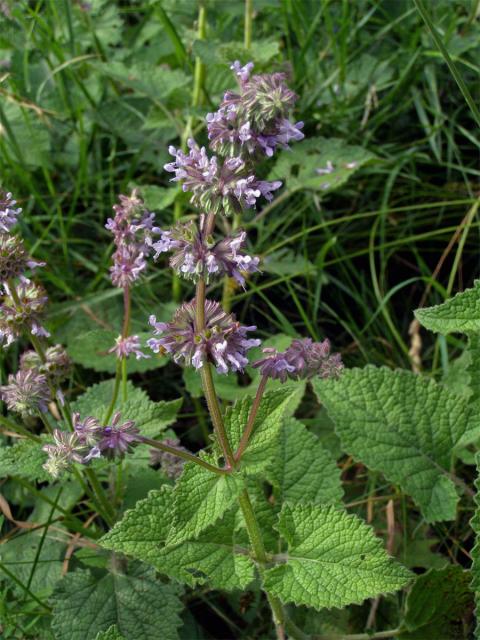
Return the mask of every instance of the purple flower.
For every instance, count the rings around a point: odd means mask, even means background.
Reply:
[[[240,84],[242,84],[248,81],[250,76],[250,73],[254,66],[253,62],[248,63],[242,67],[240,62],[237,59],[229,68],[234,71],[236,76],[239,80]]]
[[[115,213],[114,218],[109,218],[105,227],[113,233],[116,250],[113,255],[113,265],[110,269],[112,282],[114,286],[126,288],[138,279],[147,266],[145,258],[151,253],[152,237],[160,231],[154,225],[155,215],[146,210],[142,201],[135,188],[130,196],[119,195],[120,203],[113,206]]]
[[[110,269],[111,279],[114,286],[121,287],[127,287],[137,280],[142,272],[146,269],[147,264],[143,253],[139,251],[137,246],[132,245],[121,245],[113,255],[114,264]]]
[[[273,348],[264,349],[266,357],[254,363],[253,367],[260,369],[262,375],[285,382],[287,378],[296,379],[308,379],[317,375],[323,378],[338,376],[344,367],[339,354],[330,354],[330,343],[327,339],[322,342],[316,343],[308,338],[293,340],[291,345],[285,352],[279,353]]]
[[[33,283],[28,280],[24,280],[15,287],[15,295],[13,296],[8,286],[4,284],[6,294],[0,307],[0,343],[5,343],[4,346],[8,346],[17,338],[21,335],[22,331],[28,331],[34,335],[48,337],[50,334],[44,329],[40,323],[39,318],[44,309],[48,299],[43,288]]]
[[[99,450],[109,458],[118,457],[123,457],[139,439],[139,431],[134,422],[130,420],[120,425],[121,414],[118,411],[113,417],[111,425],[104,427],[102,431],[102,436],[98,443]]]
[[[0,387],[0,396],[10,410],[20,414],[23,417],[36,416],[39,410],[46,413],[51,396],[46,376],[32,369],[27,371],[23,370],[18,371],[15,375],[10,374],[8,378],[8,384]]]
[[[202,277],[208,282],[213,275],[220,277],[224,275],[235,278],[240,285],[244,287],[245,279],[242,273],[252,273],[258,271],[259,258],[247,255],[243,250],[246,243],[246,232],[240,232],[234,237],[226,237],[217,242],[211,237],[207,237],[203,231],[204,219],[202,215],[199,229],[193,221],[185,224],[179,224],[171,230],[161,232],[160,239],[153,246],[156,260],[161,253],[171,252],[170,265],[176,273],[188,279],[197,280]]]
[[[298,97],[287,87],[285,74],[280,73],[257,75],[250,78],[251,62],[242,68],[237,60],[231,67],[239,81],[239,93],[228,90],[218,111],[207,115],[207,128],[211,148],[221,155],[226,156],[261,153],[271,157],[277,148],[288,149],[289,142],[299,141],[304,138],[302,122],[293,123],[287,118]]]
[[[193,139],[188,140],[189,154],[170,146],[169,150],[170,154],[175,157],[175,161],[164,165],[165,170],[176,174],[172,181],[181,181],[183,190],[192,193],[191,202],[204,211],[216,214],[222,212],[228,215],[246,208],[254,207],[258,198],[280,187],[280,182],[260,183],[253,174],[249,174],[245,162],[239,157],[231,157],[220,163],[216,156],[209,158],[204,147],[199,148]]]
[[[147,358],[151,357],[141,352],[141,346],[139,337],[136,335],[130,336],[123,338],[121,335],[116,338],[116,342],[115,346],[108,350],[108,353],[115,353],[118,359],[127,358],[133,353],[135,355],[137,360],[143,358]]]
[[[207,300],[205,304],[205,328],[200,331],[196,331],[195,320],[195,300],[182,305],[176,312],[170,323],[157,322],[155,316],[150,316],[150,323],[154,328],[154,334],[161,338],[152,338],[147,342],[155,353],[170,353],[177,364],[193,365],[197,369],[201,368],[205,362],[210,362],[215,365],[218,373],[225,374],[231,371],[242,371],[249,361],[246,356],[247,350],[260,345],[260,339],[247,339],[247,332],[255,330],[254,326],[244,327],[237,322],[232,314],[227,314],[218,303]]]
[[[0,191],[0,232],[9,233],[11,229],[17,222],[18,217],[23,210],[20,208],[15,208],[16,202],[12,197],[12,193]]]
[[[75,412],[72,417],[74,431],[78,438],[80,444],[93,447],[97,444],[100,434],[103,432],[103,428],[100,424],[99,420],[91,416],[82,420],[79,413]]]

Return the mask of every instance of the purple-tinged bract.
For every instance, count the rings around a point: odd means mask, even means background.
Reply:
[[[135,282],[146,268],[147,264],[145,259],[151,252],[152,237],[159,231],[154,225],[154,214],[146,210],[142,200],[139,196],[137,190],[133,190],[130,196],[119,195],[120,204],[114,205],[115,216],[107,220],[106,228],[113,233],[116,249],[113,255],[113,265],[110,270],[112,282],[115,286],[123,288],[128,287]]]
[[[40,317],[48,300],[46,293],[42,287],[26,280],[19,283],[15,288],[13,293],[6,284],[4,287],[6,294],[0,307],[0,343],[4,343],[4,346],[8,346],[18,338],[24,330],[36,336],[48,337],[50,335],[40,323]]]
[[[76,412],[72,416],[72,420],[74,431],[77,436],[80,443],[87,446],[92,447],[96,445],[102,433],[103,428],[100,424],[99,420],[91,416],[81,420],[80,413]]]
[[[24,274],[27,269],[33,269],[39,266],[44,266],[44,263],[37,262],[30,259],[22,241],[18,236],[10,235],[3,233],[0,236],[0,282],[4,283],[14,278],[20,277],[23,278]]]
[[[322,342],[313,342],[310,338],[304,339],[295,339],[287,350],[280,353],[275,349],[270,348],[264,349],[265,357],[254,363],[253,367],[260,369],[262,375],[285,382],[288,378],[295,379],[307,379],[317,376],[324,378],[338,376],[344,367],[339,353],[330,354],[330,343],[327,339]]]
[[[292,123],[288,117],[298,97],[286,84],[286,76],[282,73],[266,74],[250,76],[253,64],[249,63],[243,68],[237,60],[231,67],[239,82],[239,92],[227,91],[218,111],[207,115],[207,128],[211,149],[223,156],[250,154],[259,154],[271,157],[277,148],[288,149],[290,143],[305,138],[302,132],[303,122]]]
[[[101,438],[98,443],[98,447],[101,453],[109,458],[122,457],[131,450],[132,446],[139,441],[139,431],[134,422],[130,420],[120,425],[121,419],[121,415],[118,411],[113,417],[111,425],[103,427],[101,434]]]
[[[23,417],[36,416],[38,412],[46,412],[51,396],[46,377],[35,370],[19,370],[15,375],[11,374],[8,377],[8,384],[0,387],[0,396],[10,410],[20,414]]]
[[[176,174],[172,181],[180,181],[184,191],[192,193],[191,202],[203,211],[209,213],[230,215],[243,209],[254,207],[258,199],[263,196],[268,200],[273,199],[271,193],[282,186],[280,181],[268,182],[260,182],[248,169],[243,159],[239,157],[230,157],[223,161],[214,156],[209,158],[204,147],[200,148],[193,139],[188,140],[189,154],[172,146],[168,150],[175,160],[165,165],[165,170]]]
[[[225,374],[231,371],[242,371],[248,363],[246,354],[249,349],[260,345],[260,340],[247,338],[247,332],[255,330],[254,326],[245,327],[236,321],[234,315],[226,313],[218,303],[208,300],[205,304],[205,328],[200,331],[196,331],[195,314],[195,300],[182,305],[176,312],[170,323],[157,322],[155,317],[151,316],[150,323],[154,328],[154,334],[161,337],[149,339],[148,343],[154,352],[169,353],[176,363],[194,367],[199,370],[206,362],[212,363],[220,374]]]
[[[250,256],[244,252],[246,241],[246,233],[241,231],[232,237],[226,237],[216,242],[213,237],[205,235],[203,231],[204,221],[203,216],[199,227],[192,221],[185,224],[180,224],[169,230],[161,232],[160,240],[152,245],[155,252],[154,258],[165,252],[171,252],[170,265],[178,275],[196,281],[200,278],[204,278],[208,284],[212,277],[220,277],[227,275],[234,278],[241,286],[245,285],[244,273],[252,273],[258,271],[259,258]]]

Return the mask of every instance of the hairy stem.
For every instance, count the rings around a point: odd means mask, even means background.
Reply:
[[[257,414],[268,380],[267,376],[263,376],[258,387],[249,415],[246,427],[243,433],[238,447],[234,457],[237,462],[240,460],[248,444],[250,438],[252,434]]]
[[[226,469],[222,469],[211,464],[192,454],[172,446],[170,446],[156,440],[141,436],[139,441],[151,447],[183,459],[188,462],[192,462],[218,475],[223,475],[230,472]]]
[[[248,491],[246,488],[239,497],[239,502],[245,522],[250,542],[256,559],[259,565],[259,571],[262,576],[267,557],[259,525],[255,515]],[[285,624],[285,613],[282,604],[279,599],[271,595],[266,592],[267,597],[273,616],[274,623],[277,630],[277,637],[284,637],[282,632]]]

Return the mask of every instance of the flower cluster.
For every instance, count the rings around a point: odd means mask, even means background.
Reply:
[[[253,367],[260,369],[262,375],[285,382],[289,378],[294,380],[311,378],[317,376],[324,378],[337,376],[344,367],[339,353],[330,354],[330,343],[328,339],[321,342],[314,342],[308,338],[306,339],[295,339],[287,350],[279,353],[276,349],[268,348],[264,349],[265,358],[253,363]]]
[[[216,156],[208,157],[205,147],[200,148],[193,139],[189,139],[188,144],[189,150],[188,154],[172,146],[169,147],[169,153],[176,159],[172,162],[168,163],[163,167],[169,172],[175,173],[174,181],[181,181],[183,191],[192,193],[191,203],[202,210],[210,213],[230,215],[243,209],[254,207],[258,199],[264,197],[268,202],[273,199],[272,192],[280,188],[282,183],[278,181],[270,182],[259,180],[248,170],[246,162],[240,157],[231,157],[221,161]]]
[[[287,149],[289,143],[303,139],[303,122],[292,123],[288,117],[298,97],[286,84],[286,77],[284,73],[265,74],[249,76],[254,64],[250,63],[242,67],[237,60],[231,67],[239,81],[239,92],[227,91],[218,111],[207,115],[208,134],[212,150],[222,155],[263,154],[271,158],[277,148]]]
[[[130,451],[133,445],[139,441],[139,431],[132,420],[121,424],[121,415],[117,412],[113,417],[110,425],[104,426],[94,417],[88,417],[82,420],[79,413],[74,413],[72,418],[73,424],[73,431],[63,431],[55,428],[53,435],[54,443],[44,445],[43,450],[49,455],[44,467],[48,473],[57,478],[61,473],[69,468],[72,463],[87,464],[92,460],[104,456],[110,458],[121,458]]]
[[[12,198],[12,194],[0,192],[0,283],[3,287],[4,297],[0,307],[0,342],[6,347],[13,342],[25,331],[37,336],[48,336],[49,334],[41,324],[40,317],[47,301],[47,297],[42,287],[31,282],[25,275],[27,269],[45,265],[30,259],[21,239],[10,233],[22,210],[15,207],[16,201]]]
[[[185,224],[179,224],[167,231],[161,231],[160,240],[154,243],[155,259],[162,253],[171,251],[170,265],[176,273],[188,279],[195,281],[202,277],[208,283],[212,276],[220,277],[226,275],[235,279],[241,286],[245,287],[245,280],[244,273],[252,273],[258,271],[259,258],[250,256],[244,252],[246,241],[246,233],[242,231],[231,237],[225,237],[217,241],[204,233],[204,217],[202,216],[199,228],[193,221]]]
[[[159,231],[154,225],[154,214],[145,209],[144,204],[135,188],[130,196],[119,195],[119,204],[113,206],[115,216],[107,220],[106,228],[113,233],[116,250],[113,255],[113,265],[110,270],[112,282],[116,287],[127,287],[137,280],[146,268],[146,259],[151,251],[152,236]]]
[[[242,371],[248,363],[246,354],[249,349],[260,345],[260,340],[247,338],[247,332],[256,330],[255,326],[244,327],[237,322],[233,314],[226,313],[217,302],[206,300],[205,307],[205,327],[198,332],[196,328],[196,305],[194,300],[182,305],[176,312],[171,322],[167,323],[157,322],[155,316],[150,316],[150,323],[154,328],[154,334],[162,337],[152,338],[147,342],[154,352],[169,353],[177,364],[192,365],[198,370],[207,362],[212,363],[220,374],[225,374],[231,371]]]
[[[15,374],[8,375],[8,384],[0,387],[0,396],[10,410],[20,414],[22,418],[33,417],[37,415],[39,411],[43,413],[47,411],[51,395],[46,376],[35,369],[21,369]]]
[[[31,350],[24,352],[20,358],[20,369],[27,370],[34,370],[41,374],[45,375],[47,379],[51,381],[53,385],[57,385],[68,377],[72,368],[72,363],[70,358],[62,345],[57,345],[46,348],[43,361],[35,351]]]

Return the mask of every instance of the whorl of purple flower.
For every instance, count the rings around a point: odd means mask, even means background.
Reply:
[[[43,413],[47,411],[49,402],[51,398],[46,376],[32,369],[28,370],[21,370],[14,374],[8,375],[8,384],[0,387],[0,396],[10,410],[20,414],[24,417],[32,416],[36,416],[39,411]]]
[[[241,286],[245,286],[245,279],[242,273],[252,273],[258,271],[259,258],[250,256],[244,252],[246,241],[246,233],[242,231],[231,237],[225,237],[217,242],[210,236],[206,236],[203,230],[204,218],[202,215],[199,229],[193,221],[183,224],[179,224],[167,231],[161,231],[160,240],[152,245],[155,252],[154,259],[158,258],[161,253],[171,252],[170,265],[176,273],[188,279],[196,281],[201,277],[208,283],[212,276],[220,277],[226,275],[235,279]]]
[[[12,193],[8,192],[0,191],[0,233],[9,233],[11,229],[17,222],[17,217],[21,214],[22,210],[21,208],[16,208],[16,200],[13,199]]]
[[[44,266],[46,263],[36,262],[29,257],[22,240],[17,236],[11,235],[4,233],[0,233],[0,282],[4,283],[15,278],[19,277],[23,280],[26,280],[24,273],[27,269],[33,269],[40,266]]]
[[[186,461],[170,453],[155,448],[150,450],[150,464],[155,465],[160,464],[162,470],[166,476],[173,480],[175,480],[179,478],[183,470]],[[182,446],[181,446],[178,439],[168,438],[161,441],[164,444],[186,452],[189,450]]]
[[[121,419],[121,415],[118,411],[114,415],[110,426],[103,427],[102,436],[98,443],[98,447],[101,453],[110,458],[118,457],[122,457],[129,452],[134,444],[139,441],[139,430],[136,426],[134,421],[129,420],[120,425]]]
[[[216,214],[223,212],[227,215],[255,206],[258,199],[263,196],[268,202],[273,199],[272,192],[279,188],[283,184],[279,181],[268,182],[257,180],[255,176],[248,171],[245,162],[239,157],[231,157],[219,162],[216,156],[208,157],[205,147],[200,148],[192,138],[187,142],[189,149],[188,154],[170,145],[169,153],[176,159],[164,166],[165,170],[176,174],[172,181],[181,181],[183,191],[192,193],[191,202],[203,211]]]
[[[286,351],[279,353],[276,349],[268,348],[264,349],[265,358],[253,363],[253,367],[260,369],[262,375],[285,382],[288,378],[296,380],[301,379],[307,379],[317,376],[324,378],[338,376],[344,367],[339,353],[330,354],[330,343],[328,339],[321,342],[313,342],[310,338],[293,340],[291,345]]]
[[[94,458],[100,457],[100,450],[96,447],[90,448],[76,431],[72,432],[63,431],[56,428],[53,432],[54,443],[45,445],[41,448],[48,454],[48,458],[43,467],[47,472],[55,478],[58,478],[62,472],[68,469],[72,463],[87,464]]]
[[[92,417],[81,419],[78,413],[73,413],[73,432],[68,432],[57,429],[53,432],[54,443],[45,445],[43,449],[48,455],[48,460],[43,466],[52,476],[57,477],[64,471],[68,469],[73,462],[81,464],[89,464],[93,459],[100,458],[104,455],[108,458],[123,457],[139,439],[139,431],[134,422],[130,421],[120,424],[120,413],[117,412],[113,417],[111,424],[103,427],[96,418]]]
[[[255,326],[242,326],[236,320],[234,315],[226,313],[217,302],[207,300],[205,304],[205,328],[200,331],[196,331],[195,320],[195,299],[190,302],[183,304],[176,312],[171,322],[167,323],[157,322],[155,316],[151,316],[149,322],[154,328],[154,334],[162,337],[148,339],[149,346],[156,353],[160,352],[170,354],[175,362],[200,369],[206,361],[214,364],[218,373],[225,374],[231,371],[242,371],[248,363],[246,354],[249,349],[260,345],[260,340],[247,338],[247,332],[256,330]]]
[[[20,358],[20,369],[25,370],[33,369],[44,375],[53,382],[57,383],[67,378],[71,371],[72,367],[72,361],[63,347],[57,344],[45,350],[45,361],[43,361],[35,351],[31,350],[24,352]]]
[[[132,354],[135,355],[137,360],[143,358],[148,358],[151,356],[144,354],[141,350],[141,345],[139,337],[136,335],[130,336],[123,338],[122,335],[116,337],[115,346],[108,350],[108,353],[115,353],[118,359],[127,358]]]
[[[137,280],[146,268],[147,264],[145,259],[151,251],[152,236],[159,232],[154,225],[154,214],[146,210],[143,202],[135,188],[130,196],[119,195],[119,204],[114,205],[115,217],[109,218],[105,227],[113,233],[116,250],[113,255],[113,265],[110,269],[112,283],[118,287],[127,287]]]
[[[37,285],[26,279],[18,284],[15,288],[15,293],[14,297],[8,285],[4,284],[6,294],[0,307],[0,343],[4,343],[4,346],[8,346],[17,338],[21,335],[22,331],[27,331],[36,336],[48,337],[50,335],[40,323],[39,317],[44,309],[48,299],[44,290],[41,286]]]
[[[242,67],[237,60],[231,67],[239,82],[240,92],[227,91],[218,111],[207,115],[207,128],[211,149],[222,155],[241,155],[245,150],[250,154],[261,153],[271,157],[277,148],[288,149],[290,143],[305,138],[302,132],[303,122],[293,123],[287,118],[297,99],[296,94],[287,87],[285,74],[279,73],[249,76],[254,64],[250,63]]]

